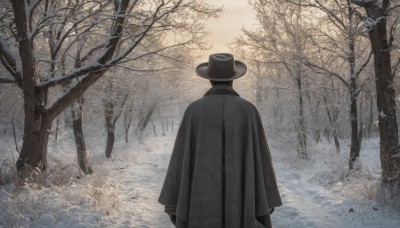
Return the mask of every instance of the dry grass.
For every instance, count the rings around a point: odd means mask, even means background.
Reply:
[[[62,162],[59,160],[55,160],[52,162],[52,166],[47,169],[44,174],[48,183],[51,183],[52,185],[59,186],[67,186],[73,184],[77,179],[81,179],[82,177],[81,173],[79,171],[79,166],[70,164],[66,165],[62,165]]]
[[[16,171],[15,162],[10,158],[6,158],[8,159],[5,159],[0,167],[0,186],[3,185],[3,186],[7,184],[11,183],[17,180],[18,174],[17,169]]]
[[[97,167],[96,173],[88,178],[88,185],[87,192],[90,197],[94,199],[96,203],[93,206],[101,211],[108,213],[110,210],[118,208],[118,191],[117,186],[106,183],[105,180],[108,175],[107,172],[107,168],[103,167]]]

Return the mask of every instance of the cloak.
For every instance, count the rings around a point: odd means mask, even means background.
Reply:
[[[255,106],[242,98],[228,85],[219,84],[214,86],[200,99],[190,104],[186,110],[179,128],[167,172],[159,199],[160,203],[170,208],[176,206],[175,214],[177,219],[176,227],[205,228],[253,228],[272,227],[268,210],[282,205],[270,154],[260,116]],[[257,217],[262,217],[267,224],[263,225]]]

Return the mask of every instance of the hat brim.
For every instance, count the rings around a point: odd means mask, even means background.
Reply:
[[[235,74],[228,78],[215,78],[212,76],[208,74],[208,62],[204,63],[201,64],[197,66],[196,71],[197,75],[198,75],[203,78],[215,81],[230,81],[238,78],[244,75],[247,71],[247,66],[243,63],[239,61],[235,60]]]

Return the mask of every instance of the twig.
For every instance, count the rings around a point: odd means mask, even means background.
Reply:
[[[18,152],[19,154],[18,144],[17,143],[16,134],[14,121],[13,114],[12,116],[12,123],[13,131],[14,139],[17,153]]]

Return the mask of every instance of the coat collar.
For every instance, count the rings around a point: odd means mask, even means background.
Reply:
[[[212,88],[208,90],[204,96],[206,96],[210,94],[229,94],[237,96],[240,96],[231,86],[223,84],[219,84],[212,86]]]

